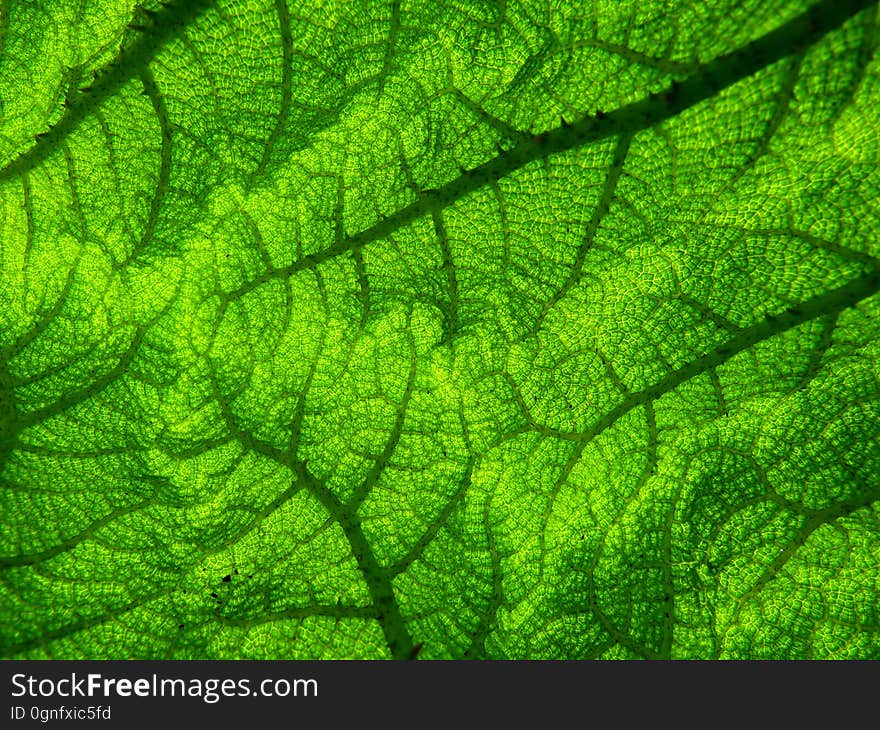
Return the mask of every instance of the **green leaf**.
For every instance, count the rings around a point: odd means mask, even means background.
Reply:
[[[0,24],[0,655],[44,658],[880,658],[880,74],[876,4],[867,0],[553,3],[200,1],[145,5],[103,0],[94,3],[4,4]]]

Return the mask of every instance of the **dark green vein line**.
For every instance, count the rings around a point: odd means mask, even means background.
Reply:
[[[318,353],[311,362],[306,378],[298,395],[293,415],[290,424],[290,432],[289,451],[296,458],[298,451],[302,433],[302,427],[306,412],[306,407],[307,395],[310,391],[320,357],[323,350],[324,342],[326,335],[326,328],[321,332],[321,338]]]
[[[286,266],[273,268],[230,293],[230,299],[242,296],[268,281],[288,277],[345,253],[385,238],[402,227],[435,210],[443,209],[487,185],[507,176],[526,165],[587,144],[618,135],[633,135],[674,117],[702,102],[717,95],[734,84],[795,53],[801,53],[861,11],[875,4],[876,0],[823,0],[805,12],[753,42],[709,62],[682,81],[675,81],[664,90],[610,112],[588,116],[576,122],[521,141],[492,159],[435,189],[424,190],[408,205],[357,234],[348,236],[326,248],[307,255]]]
[[[2,479],[5,468],[11,454],[17,445],[20,428],[17,422],[17,405],[15,397],[13,377],[9,371],[8,364],[5,358],[0,357],[0,479]]]
[[[672,503],[667,510],[662,532],[662,538],[661,545],[663,558],[661,567],[664,594],[663,605],[662,632],[658,656],[662,659],[671,659],[676,625],[675,616],[675,583],[672,563],[673,541],[673,534],[676,506],[679,500],[682,486],[680,482],[673,496]],[[650,431],[650,437],[653,442],[652,451],[654,462],[650,470],[652,474],[656,466],[657,432],[654,412],[652,403],[647,403],[645,407]]]
[[[131,612],[148,605],[152,601],[160,599],[171,592],[167,590],[161,590],[88,618],[73,623],[62,625],[48,631],[44,630],[38,635],[12,643],[0,644],[0,656],[7,658],[27,652],[37,648],[46,647],[52,643],[120,618]],[[0,641],[7,641],[11,637],[4,632],[0,637]]]
[[[394,593],[392,581],[382,569],[363,531],[359,517],[348,509],[331,490],[322,484],[309,472],[304,464],[297,462],[292,465],[301,481],[315,498],[320,502],[339,525],[348,541],[367,587],[388,647],[393,658],[403,660],[413,657],[413,641],[402,615]]]
[[[715,397],[716,403],[716,416],[721,417],[728,415],[728,407],[721,382],[715,367],[708,369],[708,375],[710,379]]]
[[[630,48],[624,45],[614,43],[594,37],[567,44],[565,49],[572,50],[584,47],[598,49],[610,55],[618,56],[631,63],[669,73],[688,73],[694,70],[696,64],[687,62],[679,62],[648,55]]]
[[[281,620],[312,618],[334,618],[338,619],[353,618],[376,619],[376,610],[371,606],[325,605],[311,605],[300,607],[293,607],[269,613],[264,614],[257,618],[232,619],[220,616],[216,620],[224,625],[248,628],[263,624]]]
[[[724,640],[728,631],[738,624],[739,617],[745,604],[759,593],[773,580],[777,577],[786,565],[806,543],[813,533],[822,526],[847,517],[858,510],[869,507],[880,499],[880,489],[863,490],[853,498],[820,510],[811,511],[793,537],[790,543],[770,561],[753,585],[738,599],[734,613],[716,646],[715,659],[720,658],[724,647]]]
[[[132,218],[125,213],[123,185],[120,174],[119,158],[114,140],[115,134],[102,110],[97,110],[94,116],[100,128],[103,139],[104,150],[107,156],[108,171],[112,180],[114,197],[119,214],[119,219],[126,238],[133,243],[136,239],[136,234],[132,226]]]
[[[711,309],[703,303],[685,294],[679,294],[675,298],[697,313],[702,321],[708,321],[715,325],[718,329],[722,329],[731,334],[737,334],[742,328],[727,318]]]
[[[70,232],[81,240],[87,239],[89,234],[88,225],[82,208],[78,186],[78,179],[75,162],[67,142],[62,142],[61,146],[66,166],[66,173],[65,181],[70,194],[72,211],[74,215],[67,216],[66,224]],[[73,230],[77,223],[80,230]]]
[[[392,0],[391,9],[391,16],[387,41],[383,63],[383,67],[380,73],[377,94],[377,98],[381,96],[384,90],[384,87],[392,67],[392,62],[401,26],[401,15],[400,0]]]
[[[487,112],[476,102],[459,89],[451,87],[451,80],[449,93],[452,94],[455,99],[473,114],[476,119],[483,122],[498,132],[502,139],[518,142],[529,138],[529,134],[514,127],[503,120]]]
[[[148,505],[148,501],[112,510],[104,516],[90,523],[84,530],[52,547],[39,552],[9,556],[0,556],[0,570],[13,567],[28,566],[44,562],[58,555],[69,551],[86,540],[94,536],[97,531],[118,519],[126,515],[142,509]]]
[[[127,350],[120,355],[115,366],[89,385],[79,390],[74,391],[61,397],[53,403],[40,409],[19,415],[18,421],[22,428],[30,426],[45,420],[50,417],[61,413],[86,400],[98,394],[124,374],[136,355],[145,335],[145,331],[141,328],[137,328]]]
[[[52,643],[121,618],[130,613],[168,596],[174,589],[157,591],[108,611],[72,624],[64,625],[35,637],[7,645],[0,644],[0,655],[7,658],[27,652],[37,648],[46,647]],[[290,608],[269,614],[265,621],[263,616],[253,619],[230,620],[212,615],[211,620],[228,625],[243,627],[248,627],[279,619],[301,619],[313,617],[344,618],[375,618],[375,611],[370,607],[350,606],[342,605],[332,606],[312,605],[314,606]]]
[[[483,511],[483,522],[492,571],[492,590],[491,599],[486,611],[478,626],[471,636],[471,642],[464,654],[465,659],[482,659],[486,657],[486,640],[490,634],[496,622],[498,612],[504,603],[503,576],[501,561],[501,556],[495,541],[495,536],[489,518],[489,513],[491,506],[491,497],[485,501]]]
[[[396,409],[396,416],[387,440],[382,452],[374,457],[374,464],[364,479],[345,506],[347,510],[353,514],[357,511],[383,473],[399,443],[401,437],[409,403],[414,389],[417,367],[415,354],[412,353],[405,391],[400,403]]]
[[[577,441],[575,448],[556,484],[545,511],[543,535],[556,498],[569,473],[580,458],[586,445],[612,426],[633,409],[642,406],[650,407],[654,401],[701,374],[710,373],[736,355],[760,342],[818,318],[833,316],[880,291],[880,268],[874,270],[842,286],[808,300],[777,315],[769,315],[759,323],[740,331],[737,335],[708,353],[679,368],[652,385],[634,393],[603,415],[589,431],[577,434],[558,432],[554,436]],[[667,581],[666,613],[670,616],[664,618],[664,636],[659,657],[671,651],[671,624],[674,607],[672,592]],[[592,608],[602,625],[619,641],[624,636],[607,617],[602,615],[594,604]],[[648,410],[649,442],[652,449],[656,449],[656,427],[652,408]],[[656,455],[649,458],[649,473],[654,470]]]
[[[66,110],[62,116],[49,130],[37,136],[36,144],[0,170],[0,181],[8,179],[33,169],[47,159],[68,136],[76,130],[83,121],[149,64],[168,41],[213,4],[213,0],[173,0],[154,13],[148,14],[144,26],[136,28],[142,33],[134,42],[123,48],[115,59],[97,73],[95,81],[89,89],[83,89],[68,100]]]
[[[0,57],[4,53],[7,35],[9,27],[9,13],[11,5],[11,2],[0,3]]]
[[[618,139],[606,177],[599,203],[594,209],[581,243],[578,247],[573,265],[568,277],[559,289],[543,307],[535,323],[529,330],[532,335],[539,330],[544,319],[548,313],[580,281],[587,255],[592,247],[599,228],[613,201],[620,178],[622,174],[633,138],[633,134],[622,134]]]
[[[774,138],[783,122],[788,115],[792,103],[804,60],[804,54],[802,53],[790,59],[784,74],[773,113],[755,148],[744,163],[737,170],[731,179],[727,181],[723,189],[715,194],[716,199],[720,198],[723,192],[732,188],[766,155]]]
[[[292,93],[293,42],[291,30],[291,22],[289,9],[285,0],[275,0],[274,4],[278,21],[282,52],[281,81],[281,98],[275,126],[272,130],[263,150],[263,154],[249,181],[249,186],[253,185],[254,181],[262,175],[270,161],[275,146],[282,135],[290,112]]]
[[[458,285],[455,267],[449,240],[442,213],[439,209],[431,213],[435,232],[440,247],[442,259],[442,267],[446,280],[449,299],[448,310],[444,312],[444,325],[443,342],[450,346],[458,329],[458,310],[459,302]]]
[[[817,375],[822,365],[824,357],[833,344],[833,336],[839,317],[840,312],[834,312],[829,314],[822,319],[822,328],[815,347],[811,353],[808,363],[801,377],[796,384],[795,389],[802,389]]]
[[[159,124],[161,144],[160,153],[160,168],[155,190],[151,201],[147,219],[140,239],[125,260],[116,266],[117,269],[125,269],[145,248],[152,241],[164,196],[169,188],[172,151],[172,135],[171,126],[164,100],[151,71],[145,67],[139,76],[143,86],[143,92],[149,99]]]
[[[763,341],[818,318],[835,315],[880,291],[880,269],[875,269],[841,286],[791,307],[779,314],[769,314],[758,323],[742,330],[738,334],[707,353],[678,368],[648,387],[633,393],[601,417],[590,430],[580,432],[551,431],[553,436],[586,445],[636,407],[656,400],[687,382],[722,365],[740,353]]]
[[[27,225],[24,258],[25,277],[27,277],[32,251],[35,239],[35,230],[34,209],[32,195],[32,190],[29,176],[26,173],[22,175],[23,205],[25,212]]]
[[[10,345],[6,348],[0,348],[0,358],[11,359],[22,352],[28,345],[44,332],[61,311],[73,286],[76,267],[74,266],[69,271],[65,279],[65,283],[53,305],[43,312],[39,313],[37,318],[32,327],[21,335]]]
[[[227,424],[238,440],[254,451],[261,454],[290,469],[296,476],[295,488],[304,487],[327,511],[330,517],[341,529],[352,551],[371,598],[377,620],[381,628],[392,657],[400,660],[412,658],[413,641],[401,613],[393,588],[393,578],[380,565],[362,529],[360,517],[309,471],[305,462],[296,459],[294,455],[241,431],[235,423],[234,418],[222,399],[218,397]]]
[[[370,315],[371,303],[369,281],[365,263],[361,250],[355,250],[351,253],[358,285],[358,295],[361,311],[359,326],[359,330],[362,331]]]
[[[863,39],[859,49],[856,67],[857,71],[848,86],[846,101],[839,106],[832,115],[830,121],[833,125],[853,101],[861,86],[866,76],[868,68],[874,55],[877,31],[878,9],[876,5],[866,16]]]
[[[595,580],[595,569],[601,559],[604,549],[604,541],[597,551],[586,574],[587,584],[587,606],[580,610],[568,612],[564,615],[573,616],[590,615],[596,619],[601,627],[613,640],[615,644],[621,645],[643,659],[660,659],[659,655],[647,646],[642,646],[625,631],[620,630],[599,605],[598,593]]]
[[[407,570],[411,564],[421,557],[428,545],[432,542],[444,525],[446,525],[453,512],[462,502],[471,484],[475,461],[472,457],[468,462],[463,476],[456,491],[433,520],[422,535],[412,546],[402,558],[385,570],[386,574],[392,579]]]

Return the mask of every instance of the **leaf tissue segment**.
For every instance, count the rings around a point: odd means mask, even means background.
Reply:
[[[120,3],[109,0],[78,9],[11,4],[0,16],[0,581],[0,653],[7,658],[784,659],[880,657],[880,277],[878,9],[868,0],[720,1],[672,8],[660,3],[394,2],[291,3],[287,0]]]

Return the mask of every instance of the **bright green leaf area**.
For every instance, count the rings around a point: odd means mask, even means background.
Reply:
[[[869,0],[560,0],[334,0],[182,0],[138,6],[124,0],[11,1],[0,17],[0,656],[44,658],[880,658],[880,40],[877,5]]]

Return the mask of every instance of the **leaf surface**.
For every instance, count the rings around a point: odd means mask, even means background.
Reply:
[[[880,140],[877,5],[867,0],[559,3],[501,2],[183,2],[149,5],[105,0],[80,4],[5,4],[0,24],[0,655],[39,658],[880,658]]]

